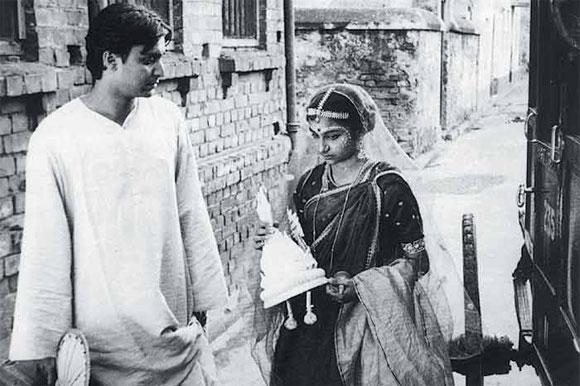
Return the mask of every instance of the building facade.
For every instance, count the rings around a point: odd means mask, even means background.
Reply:
[[[361,1],[329,0],[314,4],[304,1],[297,1],[296,24],[297,106],[305,105],[315,86],[336,82],[348,82],[364,86],[374,98],[388,127],[408,154],[415,157],[432,148],[440,138],[452,138],[469,119],[491,103],[494,96],[527,73],[529,2],[510,0],[381,0]],[[307,148],[305,160],[296,161],[298,170],[313,160]]]
[[[214,334],[226,329],[239,311],[237,305],[250,302],[258,283],[258,256],[249,243],[256,221],[253,206],[254,195],[260,185],[265,185],[275,208],[280,213],[286,204],[285,179],[290,143],[285,134],[285,68],[282,0],[130,0],[157,10],[174,29],[174,40],[164,61],[166,74],[159,87],[159,94],[181,106],[198,161],[204,192],[221,255],[230,297],[228,308],[210,314],[209,325]],[[17,282],[23,222],[26,181],[26,149],[31,134],[42,119],[58,107],[88,91],[91,86],[90,74],[83,66],[86,54],[84,40],[90,21],[110,0],[7,0],[0,3],[0,133],[2,146],[0,156],[0,360],[7,356]]]

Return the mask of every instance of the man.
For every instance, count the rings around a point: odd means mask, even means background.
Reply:
[[[206,358],[208,347],[202,328],[192,315],[222,305],[227,294],[220,260],[201,189],[191,145],[179,109],[170,102],[152,95],[163,73],[162,58],[171,35],[169,28],[158,15],[144,8],[125,4],[115,4],[106,8],[92,21],[87,37],[87,65],[94,79],[94,86],[88,94],[68,103],[44,119],[30,140],[27,162],[26,210],[20,272],[10,356],[15,361],[32,361],[53,382],[54,358],[60,337],[70,328],[77,328],[85,334],[90,348],[91,364],[91,384],[116,385],[151,385],[204,384],[208,379],[199,358]]]

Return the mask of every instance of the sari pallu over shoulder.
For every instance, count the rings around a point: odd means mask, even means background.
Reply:
[[[322,180],[325,176],[311,175],[312,181],[307,178],[307,184],[303,190],[301,196],[305,202],[301,218],[307,242],[311,247],[320,267],[327,271],[327,276],[340,271],[346,271],[353,275],[365,269],[372,264],[375,252],[379,228],[379,217],[381,205],[377,187],[372,178],[375,165],[368,161],[361,170],[359,178],[351,184],[338,187],[328,191],[322,190]]]
[[[397,258],[395,251],[398,240],[385,227],[385,220],[380,218],[386,202],[391,199],[391,185],[406,185],[403,178],[396,169],[383,162],[368,161],[358,180],[351,185],[345,185],[327,191],[323,189],[324,169],[325,165],[319,165],[306,174],[300,183],[295,198],[296,205],[305,234],[306,241],[311,247],[320,267],[325,269],[328,275],[332,275],[338,271],[346,271],[353,275],[377,265],[387,264]],[[415,201],[409,188],[410,200]]]
[[[355,288],[360,301],[346,304],[341,308],[335,331],[335,346],[337,362],[344,385],[398,385],[420,386],[438,385],[445,386],[454,385],[446,345],[434,312],[420,284],[422,280],[412,289],[394,267],[379,267],[362,272],[354,278]]]

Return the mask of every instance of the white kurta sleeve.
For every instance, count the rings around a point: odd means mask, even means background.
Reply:
[[[60,337],[72,326],[71,244],[70,228],[67,217],[55,159],[47,149],[42,139],[33,135],[29,147],[27,158],[25,211],[24,228],[14,320],[14,327],[11,339],[10,354],[11,360],[24,360],[55,356]]]
[[[182,121],[179,129],[178,140],[178,151],[176,177],[178,210],[186,258],[186,269],[188,269],[192,285],[193,311],[204,311],[221,306],[226,302],[227,290],[220,257],[218,252],[217,245],[207,209],[202,193],[197,166],[190,141]]]

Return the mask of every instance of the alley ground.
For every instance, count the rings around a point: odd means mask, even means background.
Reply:
[[[419,174],[426,193],[422,198],[431,209],[437,228],[455,260],[455,265],[461,273],[462,260],[461,221],[463,213],[473,213],[475,218],[482,321],[484,334],[492,336],[507,336],[517,348],[518,336],[518,327],[515,310],[511,275],[519,259],[522,240],[517,217],[516,194],[518,184],[525,182],[526,146],[522,123],[527,109],[527,93],[526,82],[515,85],[503,95],[497,97],[482,117],[469,125],[463,135],[442,147]],[[525,367],[520,371],[514,363],[509,374],[485,377],[485,385],[526,386],[541,385],[532,367]],[[459,375],[456,379],[457,385],[464,385]]]
[[[518,184],[525,180],[525,141],[522,122],[527,108],[527,91],[525,81],[512,86],[506,93],[495,98],[481,117],[467,126],[462,135],[453,141],[444,143],[435,151],[423,157],[422,161],[424,168],[415,176],[423,187],[419,198],[432,213],[437,229],[454,259],[457,270],[462,271],[461,217],[465,213],[473,213],[475,219],[478,254],[481,309],[484,334],[492,336],[507,336],[517,347],[518,329],[514,306],[511,274],[518,261],[522,240],[517,219],[516,192]],[[248,332],[237,330],[235,324],[232,332],[220,336],[214,341],[221,385],[263,385],[257,368],[251,359],[249,342],[242,338]],[[534,386],[540,384],[533,368],[525,367],[520,370],[512,362],[512,369],[508,374],[485,377],[485,386]],[[456,375],[456,385],[465,385],[464,376]]]

